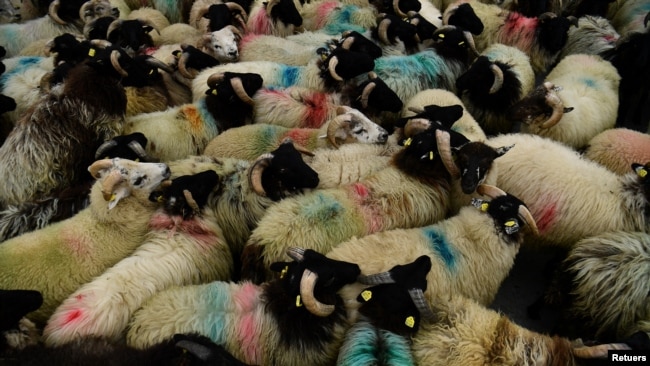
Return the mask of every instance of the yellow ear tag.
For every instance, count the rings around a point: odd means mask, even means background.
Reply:
[[[302,305],[301,299],[300,295],[297,295],[295,304],[297,308],[298,307],[301,307]]]
[[[211,93],[211,94],[216,95],[217,95],[217,93],[216,89],[213,89]]]
[[[369,301],[372,297],[372,292],[370,290],[366,290],[362,292],[361,295],[365,302]]]
[[[434,155],[433,151],[430,151],[429,154],[429,159],[432,160],[433,160],[435,155]]]
[[[90,57],[94,57],[96,53],[96,50],[94,48],[90,48],[88,54]]]
[[[514,220],[510,220],[510,221],[505,222],[505,226],[510,227],[515,226],[516,222]]]
[[[280,279],[284,278],[286,274],[288,271],[288,266],[285,266],[280,273]]]
[[[404,146],[409,146],[411,144],[412,140],[413,139],[409,138],[408,139],[404,141]]]
[[[164,200],[163,196],[162,195],[158,197],[157,200],[158,203],[162,203]]]
[[[154,72],[153,68],[151,71],[150,69],[149,75],[152,75]]]
[[[110,199],[109,201],[111,202],[115,200],[116,199],[116,195],[114,194],[112,194]]]
[[[326,60],[328,56],[326,55],[328,54],[321,54],[321,58],[324,62]]]
[[[462,41],[457,44],[460,46],[461,46],[466,42]]]
[[[409,328],[413,328],[415,324],[415,320],[413,316],[408,316],[405,320],[405,325],[409,327]]]
[[[445,35],[442,33],[440,33],[439,36],[439,38],[445,38]]]
[[[486,212],[488,210],[489,204],[487,203],[482,203],[480,207],[481,211]]]
[[[637,173],[639,177],[644,178],[647,176],[648,172],[646,169],[640,168],[642,169],[639,169]]]

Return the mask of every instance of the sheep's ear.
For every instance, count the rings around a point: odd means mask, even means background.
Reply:
[[[114,208],[121,199],[127,197],[130,193],[128,189],[124,187],[120,187],[115,190],[112,194],[108,201],[108,208],[109,210]]]

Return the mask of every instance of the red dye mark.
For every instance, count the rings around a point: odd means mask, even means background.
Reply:
[[[260,37],[260,35],[256,34],[248,33],[250,34],[246,34],[241,40],[239,44],[240,44],[240,48],[243,48],[247,43],[256,39]]]
[[[304,147],[310,149],[314,148],[313,144],[311,141],[314,132],[308,129],[303,129],[297,128],[299,129],[293,129],[289,130],[285,137],[291,138],[295,142]]]
[[[304,128],[319,128],[325,123],[328,116],[327,99],[327,94],[318,92],[311,94],[312,98],[302,100],[306,107],[306,112],[304,120]]]
[[[531,49],[535,40],[535,35],[538,24],[538,19],[526,17],[521,14],[513,12],[508,15],[499,38],[499,42],[520,48],[523,52]]]
[[[160,47],[153,46],[145,48],[144,53],[146,55],[151,55],[155,53],[159,48]]]
[[[79,294],[75,296],[75,299],[79,301],[82,301],[85,297],[85,295],[81,294]]]
[[[557,203],[551,203],[551,204],[544,206],[541,210],[539,214],[535,219],[537,227],[540,233],[543,234],[550,229],[556,218],[557,212]]]
[[[369,194],[369,192],[368,188],[361,183],[353,183],[352,187],[357,196],[358,196],[363,199],[367,198]]]
[[[606,42],[611,43],[617,42],[616,41],[620,38],[614,35],[606,35],[602,37],[604,38]]]
[[[330,2],[326,2],[321,5],[318,9],[316,14],[318,21],[316,27],[318,29],[323,28],[326,24],[329,14],[339,5],[338,1],[332,1]]]
[[[269,18],[266,14],[265,9],[261,9],[251,18],[249,18],[249,23],[250,27],[248,28],[249,33],[260,34],[272,34],[272,25]]]
[[[65,324],[67,324],[72,322],[80,318],[82,314],[82,311],[79,309],[71,311],[65,318],[64,323]]]

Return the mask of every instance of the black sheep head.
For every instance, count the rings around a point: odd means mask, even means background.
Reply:
[[[521,244],[523,238],[522,229],[527,226],[535,235],[539,234],[534,218],[524,203],[516,197],[503,191],[496,187],[482,184],[477,188],[477,192],[482,195],[490,197],[492,201],[476,198],[472,198],[472,205],[491,216],[494,221],[495,228],[502,234],[502,238],[513,244]]]
[[[302,17],[300,13],[292,0],[270,0],[264,4],[266,4],[266,10],[275,23],[278,19],[279,20],[286,25],[293,25],[296,27],[300,27],[303,21]]]
[[[373,72],[368,73],[368,80],[360,84],[356,89],[359,96],[357,99],[352,102],[354,107],[360,110],[364,111],[369,109],[379,111],[387,111],[395,113],[400,112],[403,107],[403,102],[395,92],[380,78]]]
[[[165,186],[162,191],[156,191],[151,193],[149,199],[155,202],[161,202],[166,212],[170,215],[177,215],[182,216],[184,220],[189,219],[201,212],[207,203],[209,196],[218,189],[220,181],[216,171],[208,170],[192,175],[181,176],[172,180],[170,185]]]
[[[33,290],[6,290],[0,289],[0,332],[8,330],[17,327],[19,320],[29,313],[38,309],[42,305],[43,299],[40,292]]]
[[[149,157],[145,150],[148,140],[145,135],[139,132],[137,132],[130,134],[117,136],[101,144],[97,149],[95,155],[95,160],[117,157],[134,161],[149,162],[154,160],[150,157]]]
[[[469,3],[463,3],[458,6],[446,14],[445,25],[452,25],[464,30],[468,31],[472,34],[477,35],[481,34],[484,29],[484,25],[480,18],[478,17]]]
[[[349,51],[341,47],[337,47],[328,54],[320,64],[321,76],[324,80],[326,89],[333,90],[338,90],[343,82],[362,74],[367,73],[373,70],[375,66],[373,57],[365,53]]]
[[[557,16],[552,13],[544,13],[538,17],[539,24],[538,37],[538,41],[541,48],[547,51],[551,54],[554,54],[561,51],[568,39],[568,33],[570,26],[574,25],[578,27],[577,18],[573,17],[565,17]]]

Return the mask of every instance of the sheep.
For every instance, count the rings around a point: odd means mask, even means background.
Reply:
[[[21,21],[21,15],[18,9],[13,5],[11,0],[4,0],[0,2],[0,24],[12,23]]]
[[[34,323],[24,316],[42,306],[43,298],[40,292],[33,290],[16,289],[12,290],[0,289],[0,360],[7,356],[11,356],[16,353],[29,346],[39,343],[40,332]]]
[[[538,230],[535,221],[524,203],[517,198],[493,186],[481,185],[478,189],[479,194],[486,195],[491,199],[474,199],[472,204],[464,207],[455,215],[427,226],[406,229],[398,228],[344,241],[327,253],[328,258],[343,260],[347,258],[365,258],[358,263],[363,274],[370,275],[387,271],[396,264],[409,263],[421,256],[429,256],[433,265],[427,277],[425,297],[430,302],[443,294],[461,294],[487,306],[493,301],[501,284],[514,264],[515,258],[524,239],[525,228],[534,233]],[[369,279],[345,287],[339,292],[343,299],[352,303],[362,291],[365,283],[374,283]],[[380,253],[379,257],[370,255],[369,253]]]
[[[294,262],[276,262],[272,267],[274,271],[282,272],[281,277],[258,286],[249,282],[231,283],[218,281],[203,285],[179,287],[160,292],[134,314],[127,336],[127,344],[141,349],[175,333],[192,332],[207,336],[243,362],[255,364],[310,365],[329,365],[334,363],[346,330],[350,323],[343,303],[336,292],[343,286],[356,280],[360,270],[357,264],[332,260],[315,251],[291,248],[288,254]]]
[[[427,109],[435,110],[439,107],[460,106],[462,109],[462,116],[456,121],[452,121],[451,129],[461,134],[471,141],[482,141],[486,140],[486,136],[483,130],[479,124],[465,107],[461,99],[448,90],[438,88],[436,89],[427,89],[420,91],[407,100],[401,112],[402,118],[406,123],[413,118],[422,119],[421,117],[427,118],[425,112],[423,116],[416,116],[422,114]],[[409,132],[405,130],[405,138],[412,137]],[[430,123],[425,123],[425,129],[430,127]]]
[[[519,13],[506,11],[497,6],[486,4],[472,0],[460,0],[446,8],[442,18],[448,18],[460,6],[468,4],[485,27],[482,32],[475,36],[476,49],[481,52],[493,43],[500,43],[516,47],[528,55],[536,75],[541,75],[547,72],[548,68],[555,63],[558,55],[566,43],[569,29],[572,24],[577,25],[577,18],[557,16],[552,13],[546,13],[534,18],[526,17]]]
[[[141,114],[127,118],[124,128],[124,134],[138,132],[143,133],[151,142],[146,146],[148,154],[162,161],[171,161],[185,158],[191,155],[197,155],[204,151],[208,143],[220,133],[230,128],[244,125],[251,120],[252,104],[251,95],[262,86],[262,78],[257,74],[250,74],[228,73],[219,74],[215,73],[208,79],[207,83],[209,90],[204,93],[205,97],[197,102],[169,108],[163,111]]]
[[[245,366],[245,364],[239,361],[221,347],[215,344],[209,338],[194,334],[176,334],[169,338],[145,349],[135,349],[119,343],[109,341],[101,337],[93,337],[81,338],[60,346],[48,347],[41,345],[36,345],[28,347],[20,353],[7,359],[10,364],[29,366],[36,366],[46,364],[54,366],[103,364],[138,365],[160,365],[179,366],[202,365]]]
[[[613,13],[610,11],[608,18],[611,20],[611,24],[618,32],[624,38],[636,32],[645,32],[647,28],[647,15],[650,10],[650,8],[645,0],[629,0],[627,1],[621,1],[620,4]]]
[[[577,149],[583,148],[595,136],[603,131],[615,127],[618,107],[618,91],[621,77],[615,67],[609,62],[596,55],[577,54],[568,56],[561,60],[546,77],[544,83],[538,87],[508,109],[508,116],[511,120],[524,122],[521,126],[521,132],[535,134],[561,142]]]
[[[169,1],[161,0],[118,0],[120,1],[112,0],[119,4],[123,1],[122,8],[128,9],[130,14],[131,11],[145,7],[150,7],[160,11],[168,20],[170,24],[177,23],[187,23],[191,6],[194,0]]]
[[[556,60],[561,60],[568,55],[573,54],[589,54],[598,55],[603,57],[616,47],[616,44],[620,38],[619,34],[607,19],[602,17],[588,15],[578,18],[578,26],[569,28],[567,41]]]
[[[332,92],[318,91],[308,88],[296,86],[290,87],[284,89],[262,88],[253,96],[254,104],[254,123],[263,123],[283,126],[290,128],[319,128],[327,121],[336,117],[338,108],[342,106],[350,106],[362,112],[373,121],[383,126],[388,126],[404,105],[397,95],[374,73],[370,72],[367,80],[359,84],[352,84],[344,86],[340,92]]]
[[[237,72],[241,73],[254,72],[262,77],[264,87],[275,87],[282,88],[292,86],[300,86],[320,91],[336,91],[340,89],[344,81],[373,70],[374,64],[372,57],[366,54],[346,50],[339,47],[331,52],[324,60],[317,58],[304,66],[294,66],[268,61],[255,61],[231,63],[208,68],[200,72],[192,81],[192,93],[194,101],[198,99],[204,94],[204,86],[208,77],[214,73],[231,72]]]
[[[133,312],[152,295],[168,287],[230,280],[234,271],[231,253],[212,210],[205,208],[209,196],[219,188],[219,177],[215,171],[207,170],[193,175],[177,177],[160,193],[155,192],[150,198],[164,202],[164,207],[155,212],[149,222],[150,229],[143,241],[131,255],[121,260],[96,278],[82,286],[64,300],[51,315],[43,331],[43,341],[48,346],[57,346],[85,336],[100,336],[111,341],[119,341]]]
[[[497,43],[490,46],[470,65],[468,70],[456,80],[456,88],[460,94],[463,104],[478,122],[484,132],[488,135],[512,132],[514,128],[513,122],[506,117],[508,109],[531,92],[535,85],[535,76],[528,56],[517,48]]]
[[[205,1],[195,1],[192,5],[189,16],[188,24],[203,33],[215,31],[220,29],[228,25],[234,25],[242,32],[246,32],[247,11],[238,3],[230,1],[223,3],[219,0],[207,0]]]
[[[372,6],[361,7],[356,5],[349,5],[336,0],[328,0],[304,4],[300,11],[303,20],[303,26],[306,31],[320,31],[332,35],[336,35],[340,34],[344,31],[352,30],[362,33],[377,26],[377,20],[378,10]]]
[[[97,161],[88,167],[91,175],[97,179],[90,193],[91,205],[69,219],[52,224],[45,228],[24,234],[6,241],[0,245],[0,287],[7,289],[30,288],[41,292],[44,299],[43,305],[36,311],[29,314],[28,318],[38,324],[43,324],[59,304],[79,287],[130,254],[143,240],[148,229],[148,222],[157,205],[148,199],[151,192],[171,174],[167,165],[159,163],[138,163],[128,160],[115,158]]]
[[[650,232],[650,222],[648,218],[648,180],[644,172],[648,168],[638,163],[633,164],[630,172],[623,176],[617,174],[595,162],[584,158],[575,150],[561,143],[535,135],[514,133],[492,137],[486,141],[487,146],[496,149],[510,148],[507,154],[489,154],[499,157],[490,164],[488,154],[475,154],[472,159],[485,159],[490,173],[494,175],[493,184],[523,200],[527,205],[536,221],[539,229],[539,235],[527,235],[526,242],[533,246],[553,246],[557,248],[571,248],[578,240],[607,231],[620,230]],[[545,160],[540,164],[540,157]]]
[[[243,37],[239,44],[239,61],[247,62],[250,61],[267,61],[296,66],[302,66],[306,65],[313,59],[319,56],[317,52],[319,48],[327,46],[326,44],[306,46],[286,38],[276,36],[268,35],[248,34]]]
[[[83,23],[87,22],[95,18],[113,14],[113,11],[108,1],[104,0],[90,0],[82,5],[77,2],[77,7],[74,6],[70,7],[65,4],[61,4],[61,0],[54,0],[50,5],[48,15],[22,23],[0,24],[0,42],[6,49],[8,57],[12,57],[17,55],[21,49],[33,42],[42,39],[48,39],[64,33],[69,33],[80,34]]]
[[[620,175],[627,174],[632,163],[639,161],[650,161],[650,135],[645,133],[624,128],[613,128],[602,132],[591,139],[584,150],[583,155],[586,158],[597,162],[612,171]]]
[[[102,57],[102,61],[92,60],[77,65],[71,70],[63,86],[43,95],[36,106],[23,115],[0,148],[0,171],[6,179],[0,190],[0,201],[2,205],[14,205],[47,195],[53,191],[66,185],[74,184],[85,176],[76,168],[93,161],[92,157],[99,143],[119,134],[122,130],[126,105],[126,97],[124,89],[119,80],[120,76],[108,60]]]
[[[270,208],[251,234],[242,254],[242,277],[258,282],[264,280],[269,264],[281,258],[288,244],[295,244],[322,252],[327,252],[341,242],[355,236],[361,237],[376,232],[391,229],[424,226],[442,219],[447,215],[449,204],[449,177],[438,156],[432,130],[418,134],[392,157],[390,165],[358,182],[330,189],[317,190],[308,194],[284,200]],[[459,108],[442,108],[438,113],[440,119],[456,120],[462,112]]]
[[[319,148],[337,148],[343,144],[358,142],[372,144],[385,144],[389,136],[385,129],[371,121],[356,109],[340,106],[339,115],[326,123],[318,129],[300,128],[288,128],[280,126],[263,124],[255,124],[231,129],[210,140],[202,154],[217,157],[230,157],[248,160],[252,160],[262,154],[275,148],[284,138],[289,137],[296,143],[310,151]],[[241,141],[247,141],[251,143],[242,146]]]
[[[215,170],[224,184],[220,194],[211,196],[208,205],[215,213],[217,222],[222,229],[226,243],[228,243],[234,259],[238,262],[243,248],[252,231],[269,207],[284,199],[300,194],[305,190],[314,189],[319,183],[318,173],[308,166],[302,158],[303,149],[297,149],[291,140],[287,140],[276,149],[260,156],[252,162],[239,159],[225,158],[217,159],[203,155],[175,161],[169,163],[174,174],[187,175],[208,169]]]
[[[248,13],[248,19],[246,23],[246,27],[247,33],[271,35],[283,37],[293,34],[301,28],[303,19],[293,0],[254,0],[250,6]]]

